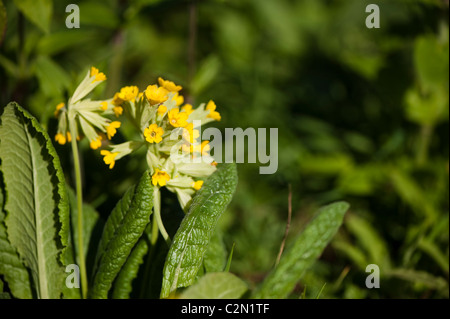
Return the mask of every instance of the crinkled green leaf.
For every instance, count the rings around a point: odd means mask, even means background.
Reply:
[[[230,202],[237,186],[237,170],[235,164],[224,164],[213,174],[206,180],[204,185],[192,200],[192,203],[186,216],[183,220],[174,238],[165,263],[163,275],[163,283],[161,293],[161,298],[166,298],[179,287],[187,287],[193,283],[199,270],[202,266],[203,258],[218,221],[221,216]]]
[[[27,18],[29,20],[42,30],[42,31],[47,32],[49,31],[53,10],[53,5],[52,0],[38,0],[40,1],[32,0],[14,0],[14,2],[17,7]]]
[[[340,202],[325,207],[321,209],[316,217],[311,221],[297,238],[293,244],[285,251],[277,267],[271,271],[254,295],[255,299],[270,298],[279,299],[287,297],[308,268],[310,268],[326,247],[336,233],[343,221],[344,216],[349,207],[348,203]]]
[[[205,253],[204,260],[203,260],[206,273],[218,272],[222,272],[224,270],[227,260],[227,253],[225,245],[223,241],[222,233],[220,231],[216,231],[211,238],[210,243]]]
[[[247,291],[248,287],[246,283],[234,275],[228,272],[218,272],[216,273],[209,273],[202,277],[195,285],[191,286],[180,295],[180,299],[239,299]]]
[[[32,298],[32,294],[31,283],[27,269],[22,263],[15,249],[8,240],[4,220],[5,215],[3,211],[3,192],[0,186],[0,275],[2,275],[8,284],[13,295],[17,298],[24,299],[28,299]],[[0,289],[0,293],[4,290]],[[1,180],[0,185],[1,187]]]
[[[145,172],[138,185],[130,188],[112,211],[106,223],[98,249],[96,259],[95,273],[93,282],[90,293],[92,298],[107,298],[113,282],[129,256],[132,250],[142,235],[149,221],[153,206],[153,194],[154,188],[151,184],[151,179],[149,172]]]
[[[24,263],[30,270],[39,298],[60,298],[64,285],[64,270],[62,265],[67,259],[67,252],[69,232],[69,219],[68,204],[63,175],[57,154],[47,134],[40,126],[37,120],[15,103],[9,103],[1,117],[0,134],[0,153],[1,165],[6,193],[6,203],[4,208],[6,212],[5,222],[10,243],[15,247]]]
[[[122,268],[114,283],[114,288],[112,296],[115,299],[128,299],[132,290],[132,284],[133,280],[137,277],[140,265],[144,262],[144,258],[148,251],[149,246],[145,239],[140,239],[139,241],[133,249],[126,262]]]

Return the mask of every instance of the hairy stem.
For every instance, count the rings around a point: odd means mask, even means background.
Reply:
[[[77,140],[76,141],[77,134],[76,129],[74,126],[74,121],[69,120],[69,128],[72,138],[71,142],[74,165],[74,169],[76,182],[77,206],[78,214],[78,218],[77,222],[78,228],[78,259],[80,272],[82,297],[86,299],[87,295],[87,291],[88,285],[86,267],[83,244],[83,213],[82,184],[80,164],[80,160],[78,151]]]

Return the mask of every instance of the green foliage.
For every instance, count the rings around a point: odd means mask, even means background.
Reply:
[[[291,292],[298,281],[321,254],[336,233],[343,221],[344,216],[350,206],[346,203],[337,203],[325,207],[321,209],[315,219],[308,224],[304,230],[287,250],[277,266],[266,278],[259,289],[254,295],[254,298],[286,298]]]
[[[223,164],[219,169],[208,178],[202,188],[193,199],[186,216],[183,220],[175,236],[167,257],[164,269],[163,283],[161,293],[161,298],[166,298],[179,287],[186,287],[193,283],[202,264],[203,258],[218,221],[221,216],[230,202],[236,188],[237,182],[237,172],[235,164]]]
[[[52,136],[56,134],[55,105],[67,99],[88,68],[94,64],[108,75],[108,86],[93,92],[93,99],[113,95],[121,86],[133,84],[142,89],[161,76],[180,84],[189,103],[214,99],[222,115],[221,127],[279,127],[279,171],[273,176],[260,176],[255,165],[239,165],[240,182],[233,201],[214,230],[204,253],[189,278],[193,285],[209,274],[228,270],[246,282],[251,293],[262,285],[277,256],[286,226],[288,184],[294,189],[292,220],[286,245],[291,246],[314,212],[324,204],[344,199],[351,204],[352,209],[326,251],[303,275],[289,297],[316,298],[323,286],[322,298],[448,298],[449,217],[448,62],[449,51],[448,2],[437,0],[380,0],[381,29],[365,29],[365,7],[373,1],[283,0],[215,0],[195,1],[196,22],[194,31],[190,30],[192,1],[135,0],[131,1],[102,0],[80,1],[81,29],[66,29],[65,22],[67,1],[0,1],[0,114],[9,101],[17,101],[39,120],[41,126]],[[146,167],[143,155],[120,164],[112,172],[104,167],[100,157],[81,141],[85,209],[83,235],[89,275],[92,275],[98,242],[103,232],[102,220],[107,220],[116,203],[141,176]],[[159,296],[164,262],[170,248],[160,239],[154,246],[144,234],[127,250],[129,254],[113,280],[107,295],[119,298]],[[6,195],[0,215],[0,281],[6,294],[16,298],[38,297],[29,265],[25,264],[6,227],[10,212],[4,207],[10,191],[8,183],[0,187],[2,195]],[[184,216],[179,208],[168,207],[177,199],[163,193],[162,216],[165,224],[173,223],[169,233],[173,239]],[[67,236],[66,263],[77,261],[77,211],[71,203],[71,234]],[[365,268],[371,262],[381,266],[381,288],[368,290],[364,285]],[[69,149],[56,146],[68,184],[74,186]],[[129,121],[123,121],[118,141],[134,138]],[[35,136],[47,155],[50,141]],[[187,48],[194,43],[194,50],[189,57]]]
[[[247,284],[233,274],[225,272],[217,272],[215,273],[209,273],[204,276],[194,285],[188,288],[180,294],[180,299],[240,299],[247,289]]]
[[[7,237],[6,228],[4,224],[5,214],[3,210],[4,199],[3,192],[0,190],[0,274],[3,274],[5,280],[9,285],[11,292],[15,297],[23,299],[28,299],[32,298],[31,282],[27,270],[20,260],[19,256],[14,247],[10,243]],[[0,292],[4,292],[2,288]]]
[[[47,33],[49,32],[53,11],[53,0],[42,0],[38,1],[28,0],[13,0],[18,9],[33,23],[43,31]]]
[[[9,240],[30,270],[38,298],[59,298],[62,293],[64,274],[61,262],[65,262],[65,250],[68,244],[69,220],[68,204],[65,191],[64,178],[60,167],[59,160],[46,132],[42,129],[35,119],[15,103],[11,103],[5,109],[1,117],[0,136],[1,171],[3,175],[6,192],[6,202],[4,208],[7,214],[4,222],[6,226]]]
[[[96,265],[94,269],[94,273],[91,294],[91,298],[106,298],[114,280],[121,269],[126,262],[128,257],[149,223],[149,218],[152,213],[153,201],[153,189],[149,173],[145,172],[138,185],[129,189],[113,210],[105,225],[102,237],[100,241],[96,257]]]

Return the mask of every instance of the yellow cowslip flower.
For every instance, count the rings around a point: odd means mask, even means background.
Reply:
[[[107,135],[109,140],[115,135],[117,131],[117,130],[115,129],[120,128],[121,124],[122,123],[118,121],[114,121],[110,123],[109,126],[106,127]]]
[[[200,134],[199,130],[194,129],[193,124],[194,123],[189,123],[184,127],[183,134],[183,138],[187,141],[192,144],[195,144],[197,139],[198,137],[199,139]]]
[[[209,155],[208,152],[209,152],[211,148],[209,144],[209,141],[204,141],[201,143],[201,147],[200,150],[201,154],[205,156]]]
[[[204,181],[200,180],[199,181],[193,182],[192,185],[193,188],[198,191],[199,190],[201,189],[204,183]]]
[[[178,92],[182,90],[182,87],[178,85],[171,81],[167,81],[160,77],[159,77],[158,81],[160,86],[165,88],[167,90],[171,92]]]
[[[162,140],[162,135],[164,134],[164,130],[156,124],[151,124],[149,127],[144,130],[144,136],[146,137],[146,141],[150,143],[160,143]]]
[[[154,174],[152,177],[152,184],[155,186],[159,185],[161,187],[165,186],[170,179],[170,178],[169,174],[165,172],[158,169],[156,169]]]
[[[57,117],[58,117],[61,109],[64,108],[65,104],[66,103],[59,103],[56,107],[56,109],[54,113],[54,116]]]
[[[171,109],[168,113],[169,123],[174,127],[183,127],[187,126],[188,114],[184,112],[179,112],[179,109],[177,108],[173,108],[175,109]]]
[[[106,111],[108,107],[108,103],[105,101],[103,102],[101,102],[100,105],[100,109],[104,111]]]
[[[218,166],[218,163],[215,161],[214,161],[209,165],[216,167]]]
[[[219,112],[215,111],[217,106],[216,107],[215,101],[214,103],[211,99],[207,105],[205,109],[210,111],[210,114],[206,116],[209,118],[211,118],[217,121],[219,121],[221,120],[221,116]]]
[[[119,154],[117,153],[111,153],[111,152],[106,150],[102,150],[101,153],[102,156],[104,156],[104,161],[106,165],[109,165],[109,168],[112,170],[115,164],[115,157]]]
[[[106,75],[98,70],[97,68],[91,66],[90,77],[95,77],[93,81],[92,82],[102,81],[106,80]]]
[[[157,111],[158,115],[163,116],[167,111],[167,107],[165,105],[161,105],[159,106]]]
[[[182,111],[187,113],[189,116],[193,111],[193,106],[190,104],[185,104],[181,109]]]
[[[61,133],[57,133],[55,136],[55,141],[59,143],[61,145],[67,144],[66,143],[66,137]]]
[[[95,150],[101,147],[102,143],[102,141],[101,143],[102,137],[100,136],[98,136],[96,140],[90,142],[90,148],[94,150]]]
[[[120,93],[115,93],[114,98],[113,96],[112,104],[116,106],[121,106],[123,103],[125,101],[120,98]]]
[[[123,113],[123,108],[119,106],[114,106],[113,110],[115,114],[116,117],[118,117],[122,115]]]
[[[67,142],[70,143],[72,140],[70,132],[67,132],[66,134],[67,138]]]
[[[178,107],[184,103],[184,97],[178,93],[176,93],[172,99],[172,100],[176,102],[176,106]]]
[[[157,85],[149,85],[145,91],[145,94],[151,105],[155,105],[166,102],[168,99],[168,95],[169,91],[162,87],[158,87]]]
[[[123,87],[118,94],[118,96],[121,100],[126,101],[134,101],[138,95],[139,94],[139,90],[137,86],[125,86],[127,87]]]

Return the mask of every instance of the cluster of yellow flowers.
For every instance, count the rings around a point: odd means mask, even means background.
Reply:
[[[101,101],[93,101],[83,98],[88,94],[100,83],[106,80],[106,76],[93,66],[69,101],[67,106],[63,103],[57,105],[55,114],[59,119],[58,129],[55,139],[60,145],[71,141],[74,133],[79,140],[83,135],[89,140],[91,148],[95,150],[104,146],[100,153],[110,169],[114,168],[115,162],[142,147],[147,147],[147,163],[152,173],[152,182],[154,186],[164,187],[177,194],[181,205],[184,209],[191,199],[193,194],[202,187],[204,179],[214,172],[217,164],[209,154],[210,148],[209,141],[200,141],[199,125],[203,125],[213,121],[221,121],[221,116],[216,110],[216,105],[212,100],[207,104],[202,104],[195,110],[191,104],[184,104],[184,97],[179,93],[183,88],[173,82],[158,78],[158,84],[150,85],[142,92],[135,86],[125,86],[110,99]],[[120,117],[125,117],[139,132],[140,140],[126,142],[121,144],[101,143],[107,139],[111,140],[121,126]],[[115,116],[118,120],[110,120]]]

